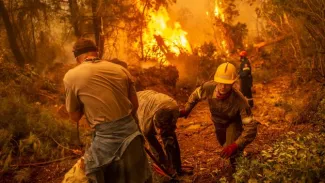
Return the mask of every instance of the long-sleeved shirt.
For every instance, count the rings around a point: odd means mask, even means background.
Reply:
[[[198,102],[206,99],[208,100],[211,116],[212,121],[217,124],[227,125],[231,123],[238,123],[243,124],[243,131],[235,143],[241,148],[243,148],[254,140],[256,136],[257,132],[257,122],[253,118],[251,110],[249,105],[247,101],[243,95],[239,91],[234,88],[231,90],[231,94],[226,98],[221,100],[216,98],[218,90],[217,89],[217,83],[213,81],[210,81],[205,83],[201,86],[197,88],[191,95],[185,105],[185,110],[188,115]]]
[[[241,61],[239,73],[240,78],[242,79],[246,77],[251,77],[251,65],[248,59],[244,57],[245,58],[241,58]]]

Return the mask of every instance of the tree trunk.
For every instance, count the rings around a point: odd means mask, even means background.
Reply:
[[[31,25],[32,29],[32,34],[33,40],[32,44],[33,44],[34,53],[31,53],[31,57],[33,58],[33,62],[34,64],[38,62],[37,53],[36,41],[35,34],[35,28],[33,20],[34,19],[30,16]]]
[[[4,0],[0,0],[0,13],[2,18],[5,25],[6,30],[11,50],[15,58],[18,65],[23,66],[25,62],[25,60],[18,45],[16,41],[16,36],[13,30],[13,27],[10,20],[8,12],[3,1]]]
[[[70,21],[73,27],[74,31],[76,37],[79,38],[83,35],[82,34],[79,27],[79,8],[77,2],[77,0],[69,0],[69,4],[70,12],[71,16]]]
[[[102,33],[101,26],[101,17],[99,17],[97,12],[100,4],[101,3],[100,0],[95,0],[92,2],[92,6],[93,22],[94,32],[96,44],[98,48],[99,56],[101,58],[103,54],[104,42],[103,36],[101,36],[101,31]]]
[[[141,60],[147,61],[146,60],[144,53],[144,46],[143,39],[143,35],[145,20],[145,12],[149,2],[147,1],[149,0],[147,0],[143,8],[142,13],[141,19],[140,32],[140,39],[141,55]]]

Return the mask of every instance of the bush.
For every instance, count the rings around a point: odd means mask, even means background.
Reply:
[[[0,147],[1,151],[0,156],[0,168],[5,172],[10,169],[10,164],[29,163],[41,161],[47,161],[49,160],[63,157],[72,152],[68,152],[57,144],[58,143],[63,146],[67,147],[71,147],[74,145],[74,141],[73,137],[76,136],[76,127],[71,122],[59,119],[49,111],[36,104],[30,104],[22,94],[21,96],[12,94],[0,100]]]
[[[318,107],[317,112],[318,117],[319,115],[320,121],[321,119],[324,123],[325,119],[325,98],[323,98],[319,104]]]
[[[247,182],[251,181],[258,182],[317,182],[325,180],[325,144],[323,143],[325,139],[325,134],[321,133],[297,134],[293,132],[288,132],[285,139],[274,144],[272,148],[261,152],[261,156],[259,160],[250,160],[246,158],[239,158],[238,161],[237,171],[234,175],[235,180],[238,182]]]

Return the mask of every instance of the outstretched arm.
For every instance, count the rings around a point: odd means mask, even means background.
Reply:
[[[195,89],[190,96],[186,104],[185,103],[185,108],[180,110],[180,116],[178,117],[183,117],[187,118],[187,117],[198,102],[207,98],[208,93],[206,88],[206,84],[203,84],[203,85]]]

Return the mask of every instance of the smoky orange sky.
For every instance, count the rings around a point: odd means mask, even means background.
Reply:
[[[214,0],[177,0],[176,4],[170,7],[170,14],[171,18],[175,20],[180,22],[184,30],[188,32],[188,36],[189,42],[193,45],[200,44],[205,41],[209,41],[209,40],[213,39],[212,22],[211,18],[205,13],[209,11],[213,11],[214,4]],[[249,30],[249,34],[248,39],[251,39],[256,33],[256,15],[255,13],[256,3],[251,6],[248,3],[241,0],[237,0],[236,5],[238,9],[240,14],[235,20],[236,23],[238,21],[247,24]]]

